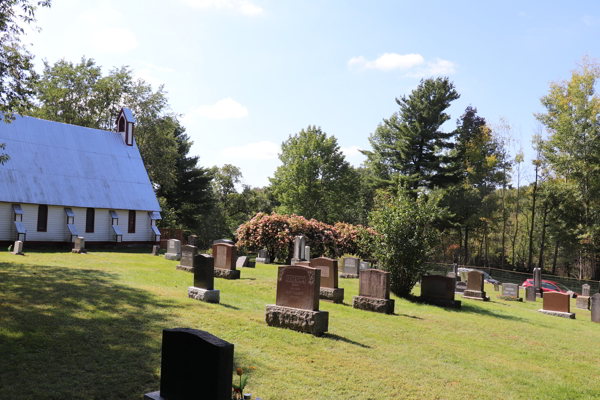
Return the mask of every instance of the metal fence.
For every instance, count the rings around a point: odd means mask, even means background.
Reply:
[[[486,272],[493,278],[503,283],[513,283],[521,285],[528,279],[533,279],[533,274],[529,273],[505,270],[493,268],[462,265],[458,265],[458,267],[475,269]],[[600,293],[600,282],[592,280],[580,280],[575,278],[561,277],[542,273],[542,279],[547,280],[554,281],[562,284],[571,290],[577,293],[582,293],[582,285],[586,284],[590,285],[590,294]],[[437,274],[444,275],[452,271],[452,264],[430,263],[427,267],[428,272]]]

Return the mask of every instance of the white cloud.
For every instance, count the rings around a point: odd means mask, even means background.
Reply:
[[[427,62],[425,66],[416,69],[406,74],[406,76],[414,78],[419,78],[432,76],[447,75],[455,74],[456,70],[457,64],[450,61],[437,58],[433,61]]]
[[[249,16],[254,16],[262,14],[265,11],[260,7],[247,0],[186,0],[186,3],[193,7],[202,8],[227,9]]]
[[[160,85],[164,84],[164,81],[158,78],[154,77],[151,73],[150,69],[145,68],[136,72],[134,76],[134,79],[141,79],[151,84],[156,87],[160,86]]]
[[[344,154],[346,157],[350,157],[355,156],[361,154],[359,150],[361,150],[359,146],[351,146],[349,147],[341,148],[341,150]]]
[[[112,53],[125,53],[137,47],[137,42],[135,34],[130,30],[126,28],[120,28],[110,27],[108,28],[104,28],[97,30],[92,33],[91,42],[92,44],[97,50]]]
[[[248,116],[248,108],[230,98],[226,98],[218,101],[212,105],[203,105],[189,112],[184,118],[184,122],[193,123],[195,122],[195,117],[197,116],[210,119],[219,119],[242,118]]]
[[[424,58],[419,54],[408,54],[402,55],[394,53],[385,53],[375,60],[371,61],[366,60],[363,56],[353,57],[347,62],[350,67],[356,66],[363,69],[377,69],[385,71],[389,71],[397,69],[409,69],[417,65],[424,63]]]
[[[266,141],[260,141],[262,142],[250,143],[242,146],[230,147],[221,151],[221,155],[225,157],[238,159],[243,158],[259,160],[276,159],[280,150],[280,146],[272,142]]]

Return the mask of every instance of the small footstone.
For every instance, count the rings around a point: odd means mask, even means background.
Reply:
[[[328,312],[324,311],[317,311],[274,305],[267,305],[265,312],[265,320],[268,326],[290,329],[319,336],[328,331]]]
[[[590,297],[588,296],[578,296],[576,299],[576,308],[580,309],[584,309],[588,310],[590,307]]]
[[[186,272],[194,273],[195,269],[194,267],[185,266],[181,265],[177,265],[176,268],[176,270],[178,270]]]
[[[363,296],[353,296],[353,308],[358,309],[376,312],[388,314],[393,314],[395,307],[395,300],[391,299],[387,299],[375,298]]]
[[[339,303],[337,304],[343,303],[344,297],[344,288],[334,288],[320,287],[320,299],[332,301],[334,303]]]
[[[207,290],[195,287],[191,286],[193,287],[188,287],[188,297],[201,301],[212,303],[220,303],[220,290]]]
[[[240,279],[240,271],[238,270],[233,270],[217,268],[214,268],[214,277],[215,277],[234,280],[235,279]]]

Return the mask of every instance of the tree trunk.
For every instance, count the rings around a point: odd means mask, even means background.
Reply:
[[[469,258],[468,249],[468,239],[469,227],[465,225],[464,247],[464,265],[469,265]]]
[[[556,274],[557,256],[558,256],[559,244],[560,243],[558,239],[556,240],[554,256],[553,258],[552,273],[554,275]]]
[[[501,265],[501,269],[504,269],[505,249],[505,238],[507,219],[506,215],[505,200],[505,191],[506,183],[505,185],[506,177],[506,168],[504,168],[503,175],[502,201],[503,226],[502,235],[502,240]]]
[[[533,272],[533,240],[534,222],[535,216],[536,196],[538,176],[538,163],[536,163],[535,174],[535,180],[533,188],[532,197],[532,205],[531,224],[531,228],[529,238],[529,246],[528,267],[530,272]]]
[[[544,204],[543,214],[542,231],[541,235],[540,250],[538,265],[538,266],[543,272],[543,266],[544,262],[543,257],[545,241],[546,223],[547,215],[549,211],[548,212],[548,207]]]

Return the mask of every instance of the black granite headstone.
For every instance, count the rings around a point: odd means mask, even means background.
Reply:
[[[194,287],[195,287],[207,290],[214,290],[214,259],[212,256],[205,254],[197,254],[194,259]]]
[[[213,400],[231,400],[234,345],[223,340],[207,332],[188,328],[163,329],[161,369],[160,396],[169,400],[209,399]]]

